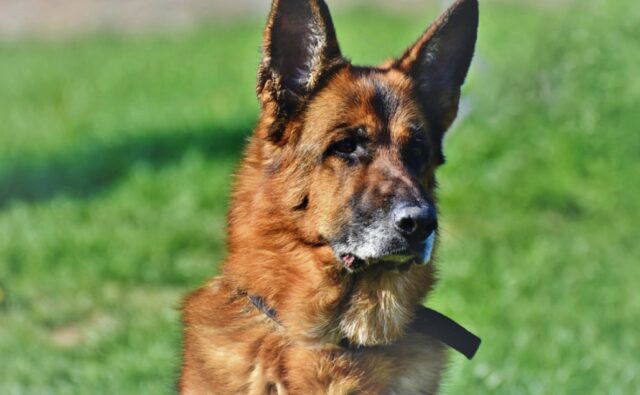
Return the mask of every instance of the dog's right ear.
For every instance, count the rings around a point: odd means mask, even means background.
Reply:
[[[430,124],[436,139],[437,149],[437,157],[439,164],[443,163],[442,149],[441,145],[443,136],[454,120],[457,114],[461,90],[471,63],[476,42],[479,17],[478,0],[457,0],[435,21],[417,41],[414,45],[407,49],[402,57],[396,61],[393,67],[403,71],[409,75],[415,83],[416,95],[422,104],[425,115]]]
[[[264,33],[263,56],[259,69],[257,91],[265,116],[269,117],[271,126],[265,137],[275,143],[280,143],[283,138],[283,128],[287,120],[298,112],[309,96],[318,86],[324,75],[336,66],[345,62],[341,55],[333,24],[327,7],[323,0],[273,0],[272,7]]]

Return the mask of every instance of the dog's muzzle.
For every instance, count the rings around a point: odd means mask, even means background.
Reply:
[[[430,262],[435,244],[438,224],[436,211],[434,205],[425,202],[418,204],[400,203],[387,212],[379,211],[374,215],[365,220],[358,220],[333,245],[335,251],[344,268],[349,272],[359,271],[369,268],[401,270],[407,270],[413,265],[424,265]]]
[[[345,253],[340,255],[340,260],[347,271],[352,272],[363,270],[372,267],[404,271],[409,269],[413,265],[427,265],[431,260],[436,238],[436,230],[433,230],[419,245],[419,249],[408,251],[400,251],[374,258],[361,258],[351,253]]]

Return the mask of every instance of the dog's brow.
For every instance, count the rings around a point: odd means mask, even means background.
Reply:
[[[380,81],[375,81],[373,95],[371,102],[373,108],[384,123],[388,123],[400,105],[400,101],[396,93],[386,84]]]
[[[338,130],[347,128],[351,125],[345,122],[342,122],[337,124],[336,125],[331,127],[331,131]]]

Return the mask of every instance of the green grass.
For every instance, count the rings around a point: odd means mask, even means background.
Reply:
[[[24,41],[0,45],[0,285],[6,297],[0,307],[0,394],[172,393],[179,363],[180,328],[177,310],[181,296],[213,274],[224,252],[224,218],[231,175],[258,111],[253,92],[262,24],[249,22],[176,34],[130,37],[93,36],[61,42]],[[447,394],[632,394],[640,389],[639,337],[640,219],[640,136],[640,79],[636,78],[640,55],[640,4],[627,0],[581,2],[576,8],[527,6],[493,2],[483,5],[478,56],[464,95],[473,109],[446,141],[448,164],[439,171],[444,233],[439,265],[442,280],[429,302],[481,335],[484,342],[476,358],[470,362],[454,356],[446,384]],[[344,51],[357,63],[380,62],[414,40],[436,11],[406,15],[383,15],[374,11],[341,14],[335,19]]]

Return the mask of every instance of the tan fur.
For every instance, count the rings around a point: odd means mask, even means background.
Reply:
[[[418,333],[408,333],[394,345],[370,347],[352,351],[330,343],[323,344],[292,338],[280,327],[250,305],[244,295],[238,295],[233,285],[226,283],[220,276],[189,297],[185,305],[185,349],[184,370],[181,382],[181,393],[186,394],[346,394],[433,394],[437,389],[444,358],[444,347],[439,343]]]
[[[408,194],[426,193],[435,201],[435,160],[429,163],[422,179],[418,180],[407,170],[403,154],[410,146],[416,124],[429,132],[430,123],[414,92],[418,88],[409,69],[438,27],[430,29],[397,66],[367,69],[355,68],[341,60],[326,10],[321,0],[309,0],[308,12],[324,35],[315,42],[305,85],[293,96],[286,90],[291,81],[280,75],[271,58],[272,35],[279,22],[280,1],[275,2],[265,33],[265,57],[261,65],[258,90],[262,110],[254,136],[249,143],[235,182],[229,216],[228,256],[222,267],[222,274],[189,296],[183,305],[184,335],[183,369],[179,384],[180,394],[436,394],[446,357],[443,344],[409,328],[417,307],[435,284],[434,265],[414,266],[403,272],[374,269],[347,274],[328,241],[354,219],[349,203],[357,193],[375,205],[382,203],[401,190]],[[350,129],[344,126],[364,128],[372,141],[388,141],[365,166],[352,167],[339,158],[325,157],[322,153]],[[248,300],[254,294],[277,312],[277,319],[271,319]],[[394,102],[383,115],[378,102],[381,88]],[[342,338],[359,347],[341,347]]]

